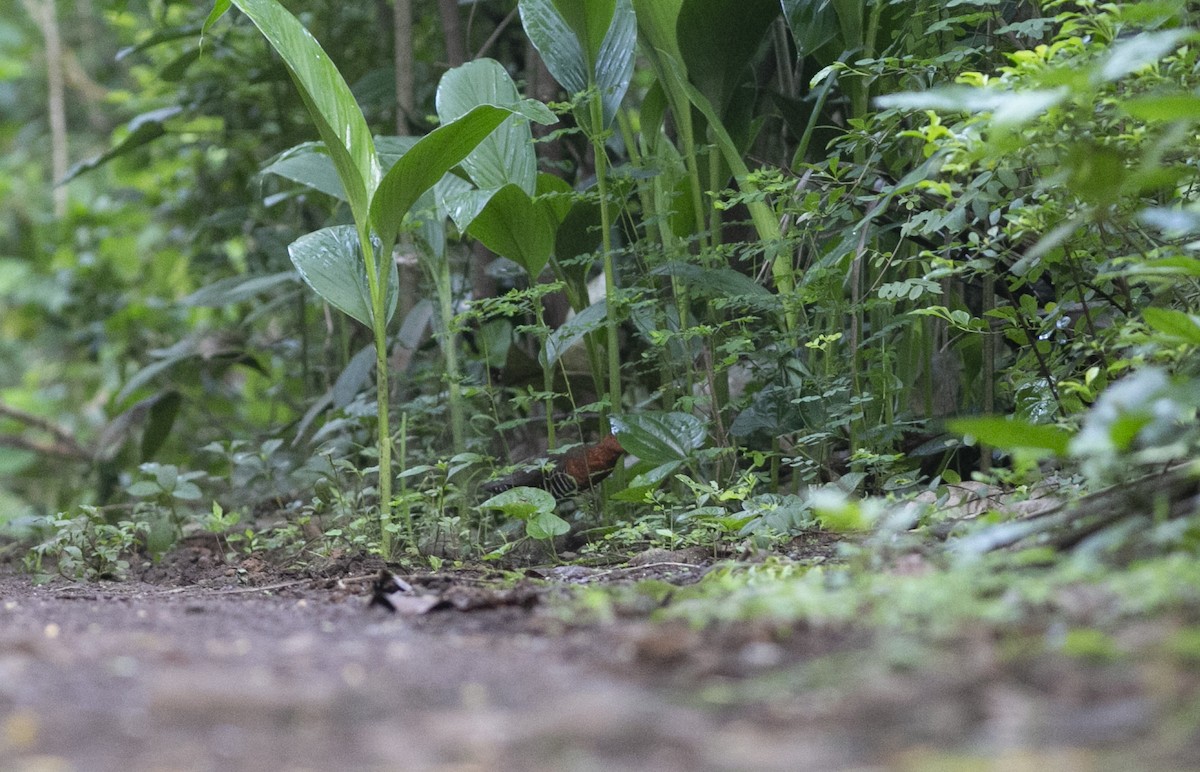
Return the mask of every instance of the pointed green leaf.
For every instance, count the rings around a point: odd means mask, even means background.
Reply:
[[[1178,310],[1153,307],[1148,307],[1143,310],[1143,315],[1147,323],[1155,330],[1165,335],[1169,338],[1194,345],[1200,345],[1200,318]]]
[[[586,91],[589,82],[588,73],[589,69],[587,56],[579,38],[551,0],[520,0],[518,8],[526,34],[539,52],[551,73],[570,95]]]
[[[333,162],[321,143],[307,142],[285,151],[277,156],[266,166],[262,169],[261,174],[273,174],[314,189],[342,201],[346,201],[346,193]]]
[[[608,125],[614,117],[627,90],[632,74],[637,32],[637,25],[631,0],[521,0],[519,7],[526,33],[543,58],[549,70],[563,87],[572,95],[583,92],[593,85],[598,89],[602,100],[604,125]]]
[[[141,460],[146,461],[152,458],[162,446],[169,435],[182,403],[182,396],[178,391],[168,390],[154,397],[149,407],[147,423],[142,433],[141,446]]]
[[[166,133],[166,122],[181,113],[184,108],[177,106],[172,106],[141,114],[130,120],[127,126],[127,133],[122,140],[100,155],[78,162],[69,169],[61,182],[69,181],[116,158],[126,154],[157,139]]]
[[[524,486],[519,486],[497,494],[478,505],[483,509],[499,509],[510,518],[528,521],[544,513],[552,513],[556,505],[553,495],[543,489]]]
[[[827,0],[780,0],[788,26],[796,46],[797,57],[801,59],[811,54],[836,37],[839,31],[839,21],[835,10]]]
[[[677,24],[676,35],[690,81],[709,99],[720,114],[727,116],[727,109],[738,89],[752,76],[749,66],[767,38],[768,29],[780,12],[779,2],[736,0],[690,0],[681,7]]]
[[[357,232],[354,226],[345,225],[325,228],[306,235],[289,245],[289,255],[304,281],[324,300],[368,327],[372,326],[371,304],[364,261],[361,254]],[[395,311],[398,289],[397,271],[390,269],[385,323]],[[389,259],[385,265],[392,266]]]
[[[337,169],[356,221],[364,222],[371,195],[379,178],[379,171],[371,136],[364,118],[345,80],[316,40],[293,15],[275,0],[231,0],[234,4],[252,20],[285,63]]]
[[[392,166],[381,182],[370,204],[371,223],[384,243],[393,243],[404,216],[422,194],[440,180],[443,175],[463,160],[481,141],[514,112],[514,109],[492,105],[479,105],[455,121],[441,126],[420,139]]]

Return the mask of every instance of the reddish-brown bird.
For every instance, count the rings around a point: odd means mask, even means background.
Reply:
[[[575,496],[580,492],[593,487],[611,474],[621,456],[626,452],[614,435],[608,434],[597,444],[578,446],[560,454],[552,455],[547,462],[537,467],[518,471],[505,477],[485,483],[483,489],[487,492],[493,494],[521,486],[541,488],[549,492],[559,501]]]

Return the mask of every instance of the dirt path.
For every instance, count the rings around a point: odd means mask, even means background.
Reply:
[[[365,584],[342,586],[335,580],[290,583],[268,591],[237,587],[235,578],[178,588],[141,582],[33,585],[25,575],[0,575],[0,770],[635,770],[1038,769],[1071,770],[1188,769],[1200,745],[1194,726],[1178,726],[1179,708],[1196,719],[1197,680],[1126,667],[1082,668],[1059,661],[1011,661],[986,638],[960,642],[932,667],[900,672],[855,639],[796,629],[780,640],[746,628],[707,634],[637,620],[571,628],[548,603],[405,616],[366,607]]]
[[[755,728],[671,698],[671,690],[642,686],[612,670],[612,659],[597,664],[578,654],[591,646],[570,636],[543,636],[536,615],[517,609],[404,617],[364,608],[363,597],[297,587],[270,594],[203,590],[167,591],[145,584],[32,586],[21,576],[0,579],[0,770],[305,769],[786,769],[835,767],[850,757],[826,739]]]

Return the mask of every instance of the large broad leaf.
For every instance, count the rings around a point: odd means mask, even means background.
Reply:
[[[558,223],[544,201],[534,201],[516,184],[508,184],[496,191],[471,223],[469,233],[494,252],[519,264],[535,279],[546,265],[554,247],[554,238]]]
[[[371,196],[380,174],[370,133],[365,120],[345,80],[316,40],[293,15],[275,0],[232,0],[233,4],[249,17],[284,61],[335,165],[356,221],[364,222]],[[205,29],[213,20],[211,15]]]
[[[839,30],[839,23],[836,11],[828,0],[781,0],[781,4],[796,47],[798,59],[811,54],[836,37]]]
[[[676,27],[683,0],[633,0],[636,11],[637,25],[649,52],[683,63],[683,57],[677,40]]]
[[[529,120],[516,114],[505,119],[502,125],[482,140],[462,162],[463,168],[479,188],[499,188],[513,183],[529,196],[535,193],[537,168]],[[436,105],[439,118],[444,124],[458,119],[480,104],[513,105],[522,102],[516,86],[503,66],[491,59],[480,59],[463,65],[447,72],[440,81],[436,95]]]
[[[1066,430],[1052,425],[1035,424],[1022,420],[997,416],[956,419],[946,423],[951,431],[961,434],[974,436],[980,441],[997,448],[1008,450],[1021,449],[1047,450],[1057,455],[1065,455],[1072,434]]]
[[[454,185],[470,189],[470,183],[452,174],[445,174],[434,186],[419,197],[406,216],[418,222],[416,234],[429,248],[432,254],[440,258],[445,251],[445,219],[447,212],[442,202]],[[375,140],[378,157],[385,175],[405,153],[409,151],[421,138],[410,136],[376,136]]]
[[[707,434],[703,423],[691,414],[679,412],[659,413],[655,412],[615,416],[610,419],[612,429],[626,450],[644,461],[659,465],[685,461],[691,453],[702,445]]]
[[[604,127],[612,121],[628,88],[632,76],[637,33],[637,25],[631,0],[520,0],[519,7],[523,24],[527,34],[541,55],[551,73],[568,92],[576,95],[595,85],[602,99]]]
[[[670,261],[650,271],[654,275],[665,275],[679,277],[690,289],[714,298],[735,299],[742,298],[760,305],[765,303],[773,305],[777,303],[777,296],[751,278],[730,268],[708,268],[679,261]]]
[[[517,112],[541,123],[553,123],[556,119],[540,102],[526,100],[518,105],[510,106],[479,105],[457,120],[441,126],[420,139],[395,163],[381,181],[370,204],[371,224],[384,243],[393,243],[404,216],[423,193],[440,180],[446,172],[461,162],[479,143],[508,117]]]
[[[371,303],[364,261],[360,253],[359,240],[355,226],[344,225],[325,228],[306,235],[289,245],[289,255],[304,281],[321,297],[332,305],[370,328],[372,324]],[[398,292],[398,276],[396,270],[390,269],[385,323],[395,311]]]
[[[685,0],[679,12],[676,34],[689,79],[709,100],[724,117],[736,91],[751,77],[750,64],[768,36],[767,29],[780,12],[780,4],[771,0]]]
[[[552,494],[545,490],[526,486],[519,486],[501,492],[484,501],[478,506],[482,509],[497,509],[503,511],[506,515],[515,519],[528,520],[534,518],[540,514],[554,511],[556,502]]]
[[[551,0],[519,0],[519,10],[524,28],[531,41],[538,50],[556,80],[571,94],[579,93],[588,89],[589,58],[580,40]],[[597,7],[606,3],[596,3]]]

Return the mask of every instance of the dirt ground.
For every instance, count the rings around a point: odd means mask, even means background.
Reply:
[[[1143,669],[1070,666],[1039,661],[1010,664],[984,641],[963,640],[938,667],[901,671],[872,662],[869,641],[846,631],[754,628],[698,631],[674,624],[651,624],[637,608],[614,619],[580,625],[567,621],[554,595],[575,582],[626,580],[634,574],[678,582],[693,581],[705,567],[666,559],[634,570],[563,569],[543,571],[544,581],[496,586],[469,574],[410,578],[421,593],[436,595],[440,606],[424,613],[393,613],[367,606],[375,565],[358,560],[328,567],[314,577],[281,574],[257,561],[226,567],[203,545],[189,545],[136,580],[90,584],[59,581],[39,586],[12,569],[0,574],[0,770],[839,770],[894,769],[1107,770],[1200,768],[1200,740],[1179,711],[1195,716],[1197,680]]]

